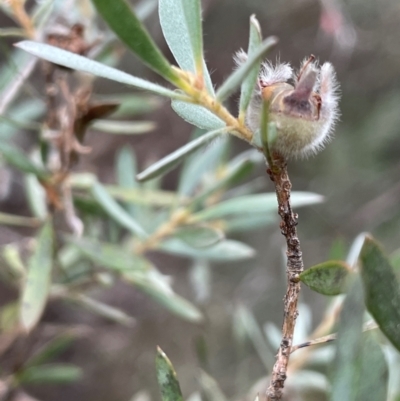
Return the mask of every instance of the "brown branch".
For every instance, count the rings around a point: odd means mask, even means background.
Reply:
[[[266,393],[267,401],[274,401],[281,400],[285,381],[287,374],[287,369],[291,351],[296,320],[298,313],[297,307],[300,288],[300,284],[299,275],[304,269],[302,254],[296,228],[298,215],[292,211],[290,202],[291,188],[291,183],[288,175],[286,162],[281,158],[273,154],[273,164],[267,171],[271,179],[274,183],[278,201],[278,212],[282,220],[280,224],[281,232],[286,237],[287,251],[287,289],[284,301],[284,319],[282,329],[282,339],[273,369],[271,377],[271,381]]]

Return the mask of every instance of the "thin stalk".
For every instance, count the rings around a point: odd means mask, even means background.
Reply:
[[[269,167],[267,171],[271,179],[274,183],[278,202],[278,212],[281,218],[280,228],[282,233],[286,238],[287,252],[287,289],[284,301],[284,319],[282,329],[282,338],[274,367],[271,376],[271,381],[266,393],[267,401],[276,401],[281,400],[285,381],[287,376],[288,363],[293,343],[293,338],[296,320],[298,313],[297,305],[300,288],[300,282],[299,275],[304,269],[302,254],[296,228],[297,224],[298,215],[292,211],[290,200],[291,190],[292,186],[288,174],[286,161],[279,157],[273,154],[272,159],[273,165]]]

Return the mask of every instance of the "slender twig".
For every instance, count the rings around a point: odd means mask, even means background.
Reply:
[[[277,357],[271,376],[271,381],[267,391],[267,401],[274,401],[281,400],[285,381],[287,374],[287,369],[292,345],[296,319],[298,314],[297,306],[300,289],[300,281],[299,276],[304,268],[301,250],[296,228],[298,215],[292,211],[290,200],[291,190],[291,183],[288,174],[286,161],[276,155],[272,155],[273,159],[273,165],[269,167],[267,171],[271,179],[274,183],[278,201],[278,212],[282,220],[280,224],[281,232],[286,237],[287,251],[287,289],[284,301],[284,319],[282,329],[282,338]]]

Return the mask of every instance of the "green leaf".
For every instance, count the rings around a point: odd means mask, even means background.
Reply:
[[[31,211],[34,216],[41,220],[45,220],[47,215],[47,211],[46,194],[44,189],[40,183],[35,175],[31,174],[27,174],[25,177],[25,189],[29,206]]]
[[[44,179],[49,175],[45,170],[45,169],[33,162],[22,152],[17,148],[3,141],[0,141],[0,153],[6,161],[9,164],[21,171],[25,173],[31,173],[39,178]]]
[[[213,228],[208,226],[186,226],[177,229],[174,233],[173,236],[180,239],[185,243],[192,247],[197,248],[204,248],[209,247],[216,244],[224,239],[224,235],[222,231]]]
[[[198,322],[202,320],[202,314],[198,309],[189,302],[175,293],[170,286],[169,277],[161,274],[157,269],[154,268],[146,272],[125,272],[123,276],[125,280],[135,285],[140,290],[148,295],[161,305],[183,319],[194,322]]]
[[[351,273],[351,268],[345,262],[339,261],[328,261],[309,268],[300,274],[300,280],[313,290],[321,294],[328,295],[337,295],[346,292],[348,278]]]
[[[24,366],[29,367],[42,364],[50,360],[55,358],[64,352],[72,343],[76,335],[73,334],[72,330],[70,334],[63,334],[58,336],[54,338],[43,346],[34,356],[28,359]]]
[[[239,108],[239,117],[244,118],[246,111],[251,99],[256,84],[260,66],[261,59],[259,59],[259,63],[256,63],[252,70],[250,70],[247,77],[243,81],[241,86],[241,90]],[[251,56],[256,50],[260,45],[262,40],[261,29],[258,21],[254,14],[250,18],[250,29],[248,49],[248,55]]]
[[[6,213],[1,213],[0,211],[0,225],[22,226],[35,228],[39,226],[41,222],[38,219],[29,217],[15,215]]]
[[[91,188],[91,192],[94,198],[104,210],[111,218],[130,231],[135,235],[141,238],[146,238],[147,234],[139,224],[115,201],[103,186],[99,183],[95,183]]]
[[[122,272],[134,270],[141,271],[145,271],[151,268],[150,262],[144,258],[127,251],[121,246],[98,241],[93,239],[83,238],[76,239],[71,237],[69,241],[75,245],[80,251],[84,255],[94,262],[106,268]]]
[[[165,241],[160,245],[160,250],[173,254],[194,258],[200,258],[219,262],[232,261],[237,261],[254,257],[256,253],[254,249],[243,243],[232,240],[224,240],[212,246],[202,249],[196,249],[189,246],[176,239],[172,238]]]
[[[209,132],[194,140],[185,145],[174,152],[165,157],[159,161],[152,165],[137,176],[138,181],[143,181],[151,179],[165,174],[172,169],[177,165],[186,157],[194,152],[198,149],[206,145],[212,141],[216,138],[226,133],[228,129],[224,128]]]
[[[173,83],[177,82],[177,76],[172,67],[154,42],[145,28],[137,17],[129,4],[124,0],[114,0],[111,2],[108,0],[92,0],[99,13],[124,44],[140,57],[144,63],[166,79]]]
[[[41,316],[45,307],[50,288],[53,252],[53,238],[52,221],[48,220],[40,231],[37,239],[37,243],[34,251],[29,261],[28,268],[28,272],[21,296],[20,319],[22,327],[28,332],[35,327]]]
[[[246,62],[244,63],[231,74],[216,92],[217,99],[221,102],[228,98],[241,84],[243,81],[253,69],[255,66],[259,65],[261,58],[265,56],[268,51],[277,43],[277,37],[269,37],[262,42],[253,53],[253,54],[249,56]]]
[[[116,118],[123,118],[127,117],[131,118],[139,115],[149,113],[157,109],[162,103],[161,99],[153,95],[138,94],[127,94],[119,93],[105,96],[101,96],[101,100],[105,103],[120,103],[119,108],[112,114]]]
[[[101,120],[97,119],[90,127],[92,129],[101,131],[112,134],[127,135],[133,135],[144,134],[151,131],[155,129],[156,125],[154,122],[148,121],[129,121],[107,120]]]
[[[183,401],[183,399],[178,379],[175,371],[173,366],[171,362],[166,355],[161,349],[160,347],[157,347],[156,366],[157,378],[163,401]]]
[[[39,57],[55,64],[80,71],[90,73],[94,75],[132,86],[141,89],[174,99],[187,100],[185,96],[161,86],[131,75],[119,70],[81,56],[47,44],[30,41],[23,41],[14,45],[35,56]]]
[[[278,204],[274,193],[264,193],[238,197],[221,202],[214,206],[212,206],[194,215],[194,221],[200,221],[224,218],[230,215],[257,214],[268,214],[277,213]],[[292,206],[297,207],[320,203],[324,200],[322,196],[314,193],[304,192],[293,192],[291,196]]]
[[[218,129],[226,126],[225,122],[204,107],[194,104],[177,100],[173,100],[171,104],[174,111],[182,118],[189,123],[207,131]]]
[[[89,297],[83,294],[71,294],[66,297],[70,300],[82,306],[89,311],[111,321],[118,323],[125,326],[132,327],[135,323],[135,319],[119,309],[103,303],[99,301]]]
[[[346,296],[340,316],[337,341],[336,344],[336,352],[332,375],[332,388],[331,401],[354,401],[356,396],[359,376],[359,367],[358,360],[361,350],[361,345],[362,327],[364,307],[362,285],[358,277],[354,277]]]
[[[276,216],[268,215],[249,214],[242,217],[237,217],[229,218],[223,222],[223,229],[226,233],[241,232],[249,230],[255,230],[270,225],[276,221]]]
[[[22,372],[17,375],[17,382],[23,385],[34,384],[61,384],[72,383],[82,378],[82,369],[73,365],[57,363],[58,364],[50,364],[38,366],[33,366],[23,370]]]
[[[209,401],[227,401],[227,397],[223,393],[216,380],[208,374],[201,369],[199,374],[198,379],[202,392],[203,397],[200,398]]]
[[[400,287],[395,274],[392,268],[379,245],[373,238],[367,236],[363,245],[360,256],[361,266],[361,276],[363,281],[365,294],[365,302],[368,310],[378,324],[380,329],[397,349],[400,350],[400,339],[399,335],[400,319]]]

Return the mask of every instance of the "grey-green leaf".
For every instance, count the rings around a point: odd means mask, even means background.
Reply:
[[[221,202],[214,206],[212,206],[194,215],[194,220],[199,221],[217,219],[226,217],[230,215],[256,214],[268,214],[277,213],[277,205],[276,195],[273,193],[265,193],[238,197]],[[293,192],[291,196],[292,204],[293,207],[297,207],[320,203],[324,200],[322,196],[314,193],[304,192]]]
[[[106,268],[122,272],[134,270],[137,271],[145,271],[151,268],[150,262],[146,259],[131,252],[126,251],[122,246],[97,241],[93,239],[83,238],[78,239],[70,238],[69,240],[87,257],[94,262]]]
[[[80,71],[86,72],[101,77],[155,93],[159,95],[175,99],[186,100],[185,96],[179,93],[137,77],[131,75],[117,69],[105,65],[93,60],[87,58],[47,44],[30,41],[23,41],[14,45],[35,56],[39,57],[55,64]]]
[[[20,312],[20,321],[23,328],[27,331],[32,330],[39,320],[45,307],[50,288],[53,253],[53,238],[52,221],[48,220],[40,231],[37,239],[37,243],[34,251],[29,261],[28,268],[29,268],[25,284],[22,290]]]
[[[204,107],[194,104],[177,100],[173,100],[171,104],[174,111],[187,122],[198,127],[209,131],[225,127],[226,126],[225,122]]]
[[[181,240],[192,247],[197,248],[204,248],[209,247],[216,244],[224,239],[224,235],[222,231],[213,228],[208,226],[199,225],[197,226],[187,226],[179,228],[174,232],[173,236]]]
[[[351,268],[345,262],[339,261],[328,261],[311,267],[300,274],[300,280],[314,291],[326,295],[337,295],[346,292],[348,278],[351,273]]]
[[[23,370],[18,374],[16,378],[19,383],[24,385],[33,384],[62,384],[75,382],[83,376],[81,368],[73,365],[57,363],[58,364],[49,364],[38,366],[33,366]]]
[[[95,120],[95,122],[91,125],[91,129],[101,131],[112,134],[127,135],[138,135],[147,133],[155,129],[156,125],[154,122],[148,121],[129,121],[107,120]]]
[[[160,249],[168,253],[194,258],[200,258],[220,262],[244,260],[255,256],[255,250],[247,245],[238,241],[230,240],[224,240],[212,246],[202,249],[196,249],[187,245],[176,239],[172,238],[162,243]]]
[[[143,229],[129,213],[124,210],[111,196],[103,186],[99,183],[94,183],[91,189],[92,194],[94,198],[100,205],[109,216],[134,234],[141,238],[146,238],[147,236],[146,232]]]
[[[360,256],[361,266],[361,274],[364,286],[365,294],[365,301],[367,308],[379,326],[381,330],[396,348],[400,351],[400,339],[399,335],[400,319],[400,286],[392,267],[377,242],[372,238],[367,236],[363,245]]]
[[[125,45],[141,58],[143,62],[170,82],[175,83],[177,79],[176,74],[169,63],[150,36],[146,29],[137,17],[129,4],[124,0],[92,0],[99,13]]]
[[[249,56],[246,62],[245,62],[230,75],[216,92],[217,99],[222,102],[226,99],[240,86],[243,81],[248,75],[250,71],[252,71],[255,66],[259,65],[261,59],[278,41],[276,37],[269,37],[262,42],[253,53],[253,54]]]
[[[175,371],[171,362],[166,355],[161,349],[160,347],[157,347],[156,365],[157,377],[158,382],[162,398],[163,401],[183,401],[183,399],[178,379]]]
[[[243,81],[241,86],[241,90],[239,108],[239,116],[243,119],[248,106],[255,87],[260,67],[260,61],[254,65],[254,66],[249,72],[247,76]],[[259,23],[254,14],[250,18],[250,28],[248,50],[248,55],[251,56],[255,51],[260,44],[262,39],[261,30]]]
[[[177,165],[186,157],[194,152],[198,149],[206,145],[218,137],[226,133],[226,129],[225,128],[219,129],[209,132],[194,140],[165,157],[159,161],[152,165],[137,176],[138,181],[143,181],[158,177],[166,173],[172,169]]]
[[[17,148],[10,144],[0,140],[0,153],[6,161],[9,164],[21,171],[25,173],[31,173],[40,178],[45,179],[48,175],[44,168],[43,168],[32,161],[22,152]]]

